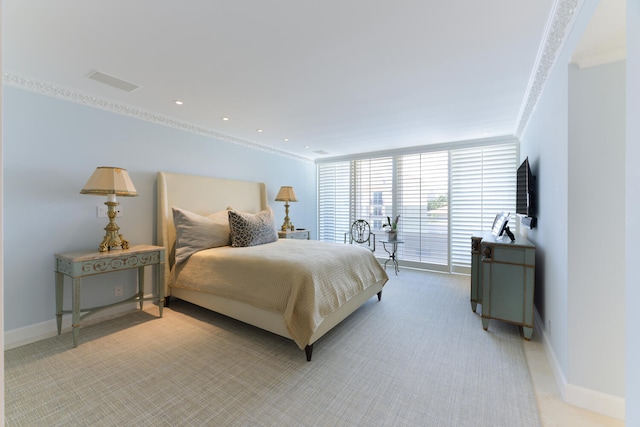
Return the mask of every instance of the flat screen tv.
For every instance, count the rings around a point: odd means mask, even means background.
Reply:
[[[534,218],[535,216],[535,178],[532,174],[527,156],[518,169],[517,172],[517,182],[516,205],[516,213],[524,216]]]

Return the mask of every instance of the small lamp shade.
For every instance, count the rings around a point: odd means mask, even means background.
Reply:
[[[297,200],[293,187],[289,186],[282,186],[279,191],[276,197],[275,201],[296,202],[297,202]]]
[[[137,196],[138,194],[128,174],[126,169],[115,167],[107,167],[103,166],[97,168],[89,179],[80,193],[83,194],[104,195],[108,195],[112,194],[118,196]]]

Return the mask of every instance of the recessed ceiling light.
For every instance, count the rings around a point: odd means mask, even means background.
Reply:
[[[290,140],[287,138],[283,138],[284,143],[285,142],[288,142]]]
[[[177,105],[183,105],[183,101],[179,100],[174,100],[174,103]]]
[[[311,147],[307,145],[304,146],[305,149],[309,149]]]
[[[222,117],[221,119],[224,121],[229,121],[229,117]]]
[[[491,134],[488,132],[483,132],[482,134],[483,136],[487,136]]]
[[[263,129],[257,129],[255,130],[259,133],[262,133],[263,131]]]

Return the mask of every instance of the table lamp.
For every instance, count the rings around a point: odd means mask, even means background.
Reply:
[[[122,168],[101,166],[97,168],[89,179],[80,193],[94,195],[106,195],[107,215],[109,218],[109,222],[105,229],[106,233],[102,241],[99,246],[99,251],[104,252],[119,247],[123,249],[129,249],[129,244],[119,232],[119,228],[115,222],[117,201],[116,203],[116,196],[123,196],[130,197],[137,196],[138,194],[126,170]]]
[[[295,229],[293,224],[291,224],[289,216],[289,202],[297,202],[297,200],[293,187],[289,186],[282,186],[279,191],[274,201],[285,201],[285,209],[286,215],[284,219],[284,222],[281,228],[282,231],[287,231]]]

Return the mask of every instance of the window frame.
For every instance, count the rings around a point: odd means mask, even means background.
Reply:
[[[341,231],[333,233],[334,241],[344,242],[344,233],[348,233],[348,227],[354,220],[368,218],[356,218],[362,211],[364,205],[357,207],[357,199],[362,200],[362,195],[357,196],[358,165],[379,162],[383,159],[391,159],[391,215],[384,213],[383,217],[389,216],[395,218],[401,211],[398,203],[399,191],[398,186],[402,185],[399,164],[405,156],[416,155],[429,155],[435,152],[447,152],[447,202],[446,263],[442,264],[402,259],[404,248],[399,248],[398,253],[399,261],[402,266],[456,273],[470,273],[470,236],[475,232],[489,228],[498,209],[513,213],[510,220],[515,221],[515,200],[516,172],[519,162],[519,141],[511,137],[463,143],[440,144],[403,150],[397,150],[381,153],[366,153],[355,156],[320,160],[316,162],[318,189],[318,237],[321,241],[330,234],[323,230],[327,223],[327,218],[321,217],[327,212],[323,205],[323,193],[320,189],[327,182],[321,182],[326,169],[336,164],[349,165],[349,184],[340,183],[340,191],[349,188],[348,202],[341,196],[342,203],[348,205],[348,212],[349,223],[345,226],[332,226]],[[457,188],[460,171],[453,169],[465,164],[459,160],[465,153],[472,154],[471,164],[479,174],[480,197],[475,202],[479,210],[467,225],[466,217],[458,218],[451,210],[467,209],[457,198],[464,194]],[[376,256],[384,259],[388,255],[380,248],[376,248]],[[385,237],[372,224],[377,239]],[[369,189],[371,201],[378,190],[372,190],[375,185]],[[497,191],[501,196],[494,200],[491,191]],[[402,216],[398,227],[402,231]],[[344,180],[347,177],[343,174],[340,178]]]

